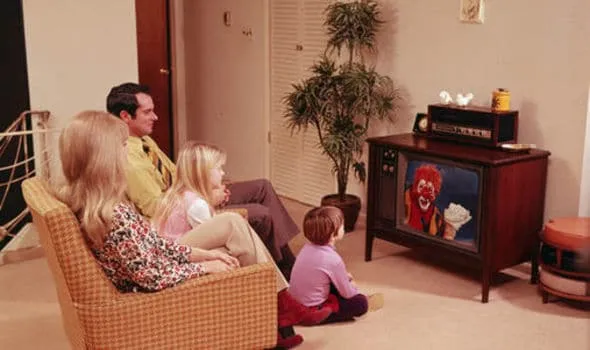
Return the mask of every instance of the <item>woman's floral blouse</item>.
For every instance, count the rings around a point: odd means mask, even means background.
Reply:
[[[122,203],[115,207],[111,231],[107,234],[102,249],[92,249],[94,253],[105,272],[119,290],[123,292],[139,292],[156,291],[173,286],[192,277],[204,275],[206,271],[200,263],[191,263],[189,259],[191,252],[191,247],[177,244],[159,236],[149,222],[129,205]]]

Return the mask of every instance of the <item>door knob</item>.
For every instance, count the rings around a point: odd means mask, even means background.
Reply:
[[[162,74],[167,75],[171,74],[170,73],[170,71],[169,70],[164,68],[160,68],[159,72]]]

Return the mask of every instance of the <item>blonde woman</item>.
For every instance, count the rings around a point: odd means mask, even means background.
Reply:
[[[125,171],[128,130],[124,122],[107,113],[98,111],[86,111],[77,115],[60,135],[59,148],[65,182],[56,188],[56,195],[73,210],[79,219],[86,239],[103,270],[117,288],[123,292],[153,292],[177,285],[188,279],[211,273],[218,273],[228,271],[236,267],[222,259],[203,260],[199,252],[194,252],[192,248],[161,237],[148,220],[141,216],[125,197],[126,183]],[[279,326],[288,331],[292,325],[310,322],[316,324],[328,316],[318,312],[310,313],[284,290],[279,295]],[[236,227],[242,219],[238,214],[223,216],[218,228]],[[285,337],[278,335],[278,346],[291,347],[302,342],[301,335]]]

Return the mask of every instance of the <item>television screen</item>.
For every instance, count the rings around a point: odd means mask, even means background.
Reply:
[[[481,168],[440,159],[428,158],[406,154],[400,152],[398,179],[398,189],[404,193],[398,193],[398,201],[397,220],[398,228],[410,233],[420,234],[430,238],[436,239],[474,251],[478,250],[479,209],[481,196]]]

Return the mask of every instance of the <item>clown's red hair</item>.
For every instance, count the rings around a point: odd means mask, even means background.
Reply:
[[[442,182],[442,178],[439,170],[433,165],[425,164],[417,168],[414,175],[413,190],[417,189],[418,182],[423,178],[426,182],[430,182],[434,185],[435,196],[440,192]]]

